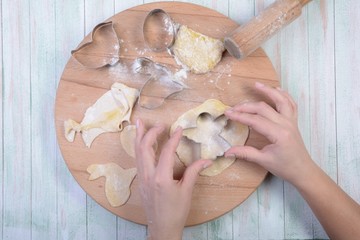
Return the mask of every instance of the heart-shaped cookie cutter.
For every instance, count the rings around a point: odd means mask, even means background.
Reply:
[[[100,68],[105,66],[109,66],[113,65],[119,61],[120,43],[117,35],[114,28],[113,21],[98,24],[93,30],[91,37],[92,37],[91,41],[83,44],[76,49],[71,52],[72,56],[81,64],[86,67],[91,68]]]

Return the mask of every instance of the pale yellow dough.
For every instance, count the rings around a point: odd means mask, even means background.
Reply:
[[[132,182],[135,177],[137,172],[136,168],[126,169],[126,170],[122,168],[118,165],[114,163],[110,163],[106,164],[93,164],[88,167],[87,171],[90,175],[88,180],[93,180],[97,179],[101,177],[106,177],[105,187],[105,191],[106,197],[109,202],[111,206],[116,207],[123,205],[127,202],[130,196],[130,186]]]
[[[213,160],[213,165],[199,173],[206,176],[214,176],[220,173],[232,164],[235,160],[235,158],[225,158],[224,154],[231,146],[240,145],[244,145],[248,137],[249,131],[248,127],[237,122],[229,120],[225,117],[224,112],[230,107],[225,105],[221,101],[214,99],[209,99],[199,106],[190,110],[179,117],[175,123],[171,127],[170,133],[172,134],[179,125],[184,129],[182,138],[177,149],[177,153],[181,161],[187,166],[188,166],[194,161],[200,158]]]
[[[184,65],[194,73],[199,74],[206,73],[212,70],[221,60],[223,51],[225,50],[223,42],[221,40],[209,37],[195,31],[191,29],[184,25],[182,25],[177,33],[175,42],[172,51],[179,62]]]
[[[128,155],[134,158],[136,157],[135,150],[136,129],[136,126],[134,125],[127,125],[123,130],[120,135],[120,141],[123,148]],[[158,143],[156,141],[153,147],[155,152],[157,152],[156,151],[158,147]]]
[[[135,158],[135,148],[136,130],[136,126],[134,125],[127,125],[121,133],[120,137],[120,141],[123,148],[128,155],[134,158]]]
[[[71,119],[64,122],[65,134],[66,139],[70,142],[74,141],[76,131],[77,132],[81,132],[83,140],[86,146],[90,147],[94,139],[99,135],[106,132],[117,132],[122,130],[122,124],[125,122],[130,122],[130,118],[134,104],[139,95],[139,90],[132,88],[120,83],[114,83],[111,87],[111,89],[98,99],[95,104],[88,108],[81,123],[78,123]]]

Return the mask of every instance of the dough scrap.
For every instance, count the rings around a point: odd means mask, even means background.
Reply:
[[[88,167],[87,171],[90,175],[88,180],[93,180],[97,179],[101,177],[106,177],[105,186],[105,191],[106,197],[112,207],[117,207],[125,204],[128,200],[131,194],[130,190],[130,186],[137,173],[137,169],[135,168],[126,169],[126,170],[122,168],[118,165],[112,162],[105,164],[93,164]]]
[[[135,150],[136,129],[136,126],[134,125],[127,125],[123,130],[120,135],[120,141],[123,148],[128,155],[134,158],[136,157]],[[155,152],[157,151],[158,145],[158,144],[156,140],[153,147]]]
[[[123,148],[128,155],[134,158],[135,158],[135,148],[136,130],[136,126],[134,125],[127,125],[121,133],[120,137],[120,141]]]
[[[77,132],[81,132],[83,140],[86,146],[90,148],[91,145],[94,139],[99,135],[106,132],[117,132],[122,130],[122,124],[125,122],[130,122],[130,118],[134,104],[139,95],[139,91],[136,89],[128,87],[126,85],[119,83],[114,83],[111,87],[111,89],[98,99],[95,104],[88,108],[82,121],[80,124],[71,119],[64,122],[65,134],[66,139],[70,142],[74,141],[76,131]]]
[[[235,157],[224,158],[224,152],[234,145],[244,145],[248,137],[249,131],[248,127],[239,123],[226,118],[224,112],[231,107],[224,105],[221,101],[214,99],[209,99],[199,106],[186,112],[178,118],[176,122],[172,124],[170,132],[172,134],[176,129],[179,126],[183,128],[183,136],[176,151],[181,161],[187,166],[199,158],[208,159],[213,159],[213,164],[208,168],[203,170],[199,175],[210,176],[214,176],[219,174],[228,167],[235,161]]]
[[[175,59],[179,61],[183,65],[184,65],[194,73],[199,74],[207,73],[213,69],[221,60],[223,51],[225,50],[223,42],[224,41],[206,36],[191,29],[184,25],[182,25],[177,33],[175,42],[172,51],[175,55]]]

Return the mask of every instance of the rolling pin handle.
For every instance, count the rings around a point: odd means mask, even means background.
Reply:
[[[231,55],[238,59],[244,58],[256,50],[264,42],[285,26],[301,15],[302,7],[312,0],[278,0],[272,4],[261,13],[246,24],[237,28],[227,37],[225,37],[224,42],[225,47]]]

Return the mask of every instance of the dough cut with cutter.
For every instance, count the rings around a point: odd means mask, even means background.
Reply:
[[[174,44],[172,48],[176,60],[187,67],[190,71],[197,74],[201,74],[206,73],[212,70],[220,61],[222,57],[222,54],[225,49],[223,41],[204,35],[193,30],[184,25],[182,25],[176,35],[176,39]]]
[[[101,177],[106,177],[105,186],[105,191],[106,197],[109,202],[111,206],[116,207],[123,205],[127,202],[130,196],[130,186],[137,173],[137,169],[135,168],[125,169],[121,168],[118,164],[112,162],[105,164],[93,164],[88,167],[87,171],[90,175],[88,180],[93,180],[97,179]]]
[[[221,101],[214,99],[209,99],[199,106],[188,111],[178,118],[177,121],[172,124],[170,134],[174,132],[178,126],[183,127],[183,136],[176,151],[181,161],[187,166],[188,166],[194,161],[200,158],[213,160],[213,164],[208,168],[203,170],[200,174],[206,176],[214,176],[219,174],[228,167],[235,161],[235,157],[224,157],[224,153],[232,146],[239,145],[244,145],[248,137],[249,132],[249,128],[244,125],[226,118],[224,114],[226,110],[231,107],[224,105]]]
[[[125,122],[130,122],[130,118],[132,111],[132,109],[139,95],[139,90],[132,88],[120,83],[115,83],[111,86],[111,90],[108,91],[97,100],[92,106],[87,109],[84,117],[81,123],[78,123],[71,119],[64,122],[65,134],[66,139],[70,142],[74,141],[76,131],[77,132],[81,132],[83,140],[86,146],[90,147],[95,138],[99,135],[106,132],[117,132],[122,130],[122,124]]]

